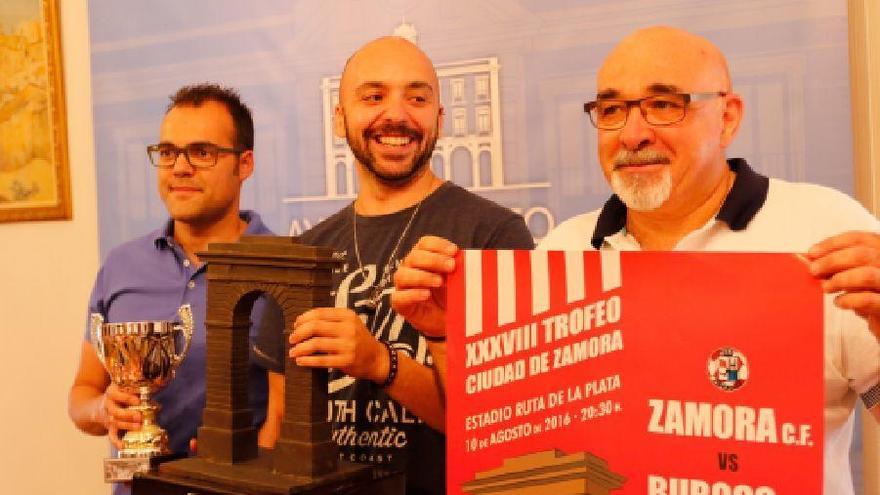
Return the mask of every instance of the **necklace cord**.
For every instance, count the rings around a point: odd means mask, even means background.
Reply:
[[[378,271],[378,264],[376,270],[377,281],[372,285],[370,290],[371,294],[368,300],[368,306],[375,308],[377,307],[388,282],[388,278],[384,276],[388,264],[392,263],[417,214],[424,199],[423,197],[416,205],[397,241],[383,268],[382,276],[380,277]],[[353,236],[356,259],[363,277],[365,273],[360,252],[359,245],[357,223],[357,214],[353,204],[352,206],[353,216]]]

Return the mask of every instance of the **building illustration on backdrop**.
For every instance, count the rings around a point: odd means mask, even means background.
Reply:
[[[435,65],[441,91],[441,102],[445,111],[444,130],[436,144],[430,165],[439,178],[452,181],[476,192],[511,189],[549,188],[550,184],[546,182],[507,184],[504,177],[499,79],[500,66],[496,57],[486,57]],[[282,201],[289,203],[354,199],[357,193],[355,159],[345,139],[335,136],[333,130],[333,114],[339,99],[340,76],[324,77],[321,84],[323,99],[323,126],[325,161],[325,195],[288,197]],[[417,44],[418,34],[414,26],[404,21],[394,30],[394,35],[405,38]]]
[[[511,458],[504,459],[500,467],[476,473],[475,478],[462,484],[460,488],[463,493],[470,495],[556,495],[565,494],[608,495],[623,488],[627,478],[610,470],[607,462],[603,459],[585,451],[568,454],[557,449],[547,451],[535,452]]]

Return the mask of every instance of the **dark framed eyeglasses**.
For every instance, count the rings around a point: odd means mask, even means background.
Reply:
[[[239,155],[246,150],[235,148],[223,147],[210,143],[191,143],[182,148],[171,144],[163,143],[147,146],[147,153],[151,163],[154,167],[161,168],[173,168],[179,155],[183,153],[189,165],[196,169],[208,169],[215,166],[221,153],[233,153]]]
[[[643,117],[647,123],[656,126],[665,126],[677,123],[684,119],[688,105],[692,102],[705,100],[717,97],[724,97],[728,93],[721,91],[715,92],[681,93],[666,93],[653,95],[637,99],[626,100],[622,99],[602,98],[584,104],[584,111],[589,114],[591,122],[596,128],[606,130],[617,130],[624,127],[632,106],[638,106]]]

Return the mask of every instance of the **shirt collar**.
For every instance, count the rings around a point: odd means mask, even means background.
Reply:
[[[244,235],[250,235],[265,234],[268,230],[258,213],[248,210],[242,210],[239,214],[241,219],[248,223]],[[165,249],[169,247],[173,244],[173,219],[169,218],[162,228],[156,230],[152,233],[154,246],[158,249]]]
[[[736,173],[736,178],[715,219],[726,223],[731,230],[736,231],[743,230],[762,207],[766,200],[769,187],[769,178],[753,171],[746,161],[740,158],[727,159],[728,167]],[[615,193],[607,200],[600,213],[591,240],[592,246],[596,249],[600,249],[606,237],[613,235],[623,229],[626,224],[627,208]]]

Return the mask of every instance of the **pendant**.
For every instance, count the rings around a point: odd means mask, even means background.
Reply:
[[[378,306],[381,301],[382,291],[375,287],[371,291],[371,295],[363,303],[370,309],[375,310]]]

